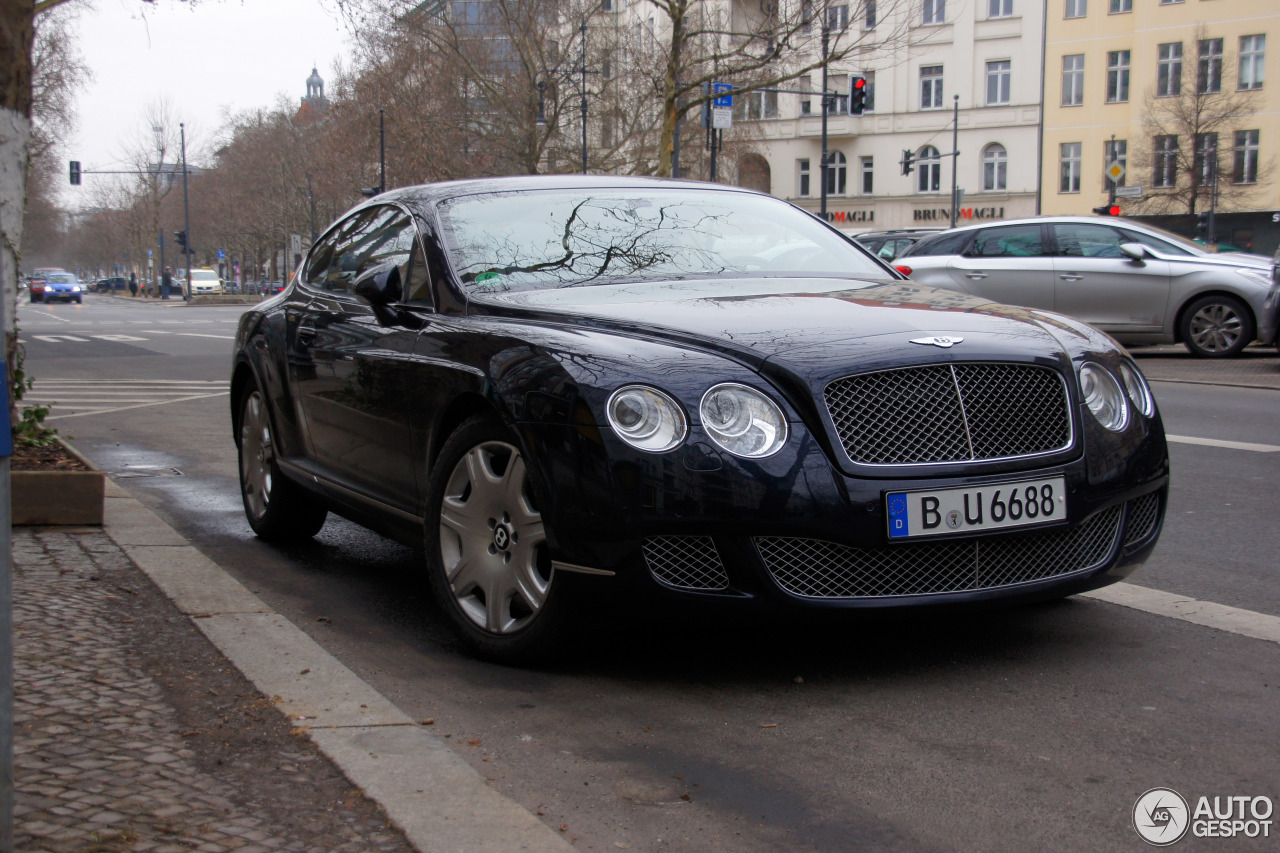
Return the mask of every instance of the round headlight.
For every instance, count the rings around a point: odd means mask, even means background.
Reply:
[[[1128,422],[1128,406],[1116,380],[1109,371],[1097,364],[1085,364],[1080,370],[1079,374],[1081,389],[1085,404],[1100,424],[1109,430],[1118,432],[1124,429]]]
[[[714,442],[727,452],[744,458],[761,458],[769,456],[781,449],[787,438],[787,424],[780,408],[766,396],[746,386],[734,384],[723,384],[714,387],[705,394],[700,405],[700,415],[703,427]]]
[[[1154,413],[1154,401],[1149,387],[1139,372],[1135,368],[1123,363],[1120,367],[1120,375],[1128,395],[1137,410],[1145,417],[1151,417]]]
[[[687,423],[683,411],[671,397],[654,388],[633,385],[620,388],[611,395],[607,404],[607,418],[613,429],[625,442],[643,451],[657,453],[668,451],[679,445],[687,434]]]

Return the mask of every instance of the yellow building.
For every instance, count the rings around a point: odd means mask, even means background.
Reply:
[[[1213,209],[1215,239],[1269,255],[1280,242],[1280,67],[1280,0],[1047,0],[1041,209],[1044,214],[1085,214],[1111,200],[1107,168],[1122,172],[1116,187],[1121,216],[1141,216],[1183,234],[1206,233],[1208,212]]]

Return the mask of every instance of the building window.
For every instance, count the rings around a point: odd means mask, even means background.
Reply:
[[[1235,132],[1235,152],[1233,176],[1233,181],[1238,184],[1243,183],[1256,183],[1258,178],[1259,152],[1259,146],[1260,130],[1245,130]]]
[[[1129,98],[1130,68],[1130,50],[1108,52],[1108,64],[1106,102],[1111,103],[1127,102]]]
[[[835,92],[844,92],[844,94],[828,94],[826,99],[828,115],[844,115],[849,113],[848,95],[849,87],[849,78],[845,76],[838,77],[828,77],[828,86]]]
[[[1263,85],[1264,72],[1265,36],[1260,34],[1240,37],[1238,88],[1242,90],[1250,90],[1261,89]]]
[[[800,97],[800,112],[801,116],[807,116],[812,114],[812,102],[809,94],[812,90],[812,81],[808,76],[799,78],[799,88],[804,93]]]
[[[1060,193],[1080,193],[1081,160],[1082,142],[1060,144]]]
[[[1013,15],[1013,0],[989,0],[988,7],[988,17],[992,18],[1009,17]]]
[[[1155,137],[1153,146],[1154,154],[1154,163],[1153,186],[1160,188],[1171,188],[1176,187],[1178,151],[1178,135],[1161,135]]]
[[[862,195],[873,195],[873,157],[860,157],[861,191]]]
[[[1217,167],[1218,133],[1214,132],[1196,134],[1193,167],[1195,172],[1199,177],[1199,181],[1203,186],[1212,183],[1214,172]]]
[[[942,107],[943,66],[924,66],[920,68],[921,97],[920,106],[921,110],[938,109]]]
[[[849,19],[849,8],[847,4],[833,5],[827,8],[827,22],[829,30],[835,32],[843,31],[848,27]]]
[[[1184,0],[1159,0],[1160,5],[1170,5],[1184,2]]]
[[[1007,151],[1001,144],[991,144],[984,150],[982,159],[983,165],[983,191],[1002,191],[1007,189]]]
[[[1104,143],[1104,169],[1109,168],[1113,161],[1122,167],[1127,169],[1127,140],[1109,140]],[[1115,187],[1122,187],[1126,185],[1126,175],[1122,175],[1115,183]],[[1103,189],[1108,189],[1110,182],[1110,175],[1104,175]]]
[[[1223,40],[1219,38],[1200,40],[1199,45],[1198,92],[1202,94],[1221,92]]]
[[[1063,106],[1077,106],[1083,104],[1084,81],[1084,64],[1085,58],[1083,54],[1063,56],[1062,85],[1062,97],[1061,102]]]
[[[833,151],[828,154],[830,162],[827,169],[826,181],[827,195],[845,195],[847,190],[847,160],[841,151]]]
[[[1180,95],[1182,71],[1182,43],[1158,44],[1158,58],[1156,92],[1157,97],[1174,96]]]
[[[945,0],[923,0],[922,7],[923,12],[922,17],[922,24],[926,25],[945,24]]]
[[[865,82],[865,101],[864,112],[873,112],[875,109],[875,84],[876,76],[874,71],[865,71],[863,75]]]
[[[797,160],[798,168],[798,195],[801,197],[810,197],[810,160],[806,158]]]
[[[1132,12],[1132,0],[1110,0],[1109,13],[1114,14],[1125,13]]]
[[[817,14],[812,0],[803,0],[801,7],[801,22],[799,28],[799,32],[806,35],[812,31],[812,23]]]
[[[877,23],[877,4],[876,0],[864,0],[863,17],[863,29],[869,31],[874,30]]]
[[[1065,7],[1064,18],[1077,18],[1086,17],[1087,13],[1087,0],[1065,0]]]
[[[920,152],[917,159],[918,171],[918,193],[939,192],[941,179],[941,158],[938,149],[932,146],[925,146]]]
[[[986,62],[986,106],[1010,104],[1011,70],[1011,61],[1007,60]]]
[[[748,120],[755,120],[777,118],[779,114],[778,95],[777,91],[753,91],[746,96],[734,98],[738,105],[735,110],[737,119]]]

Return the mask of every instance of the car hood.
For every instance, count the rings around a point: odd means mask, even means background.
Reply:
[[[1053,314],[997,304],[989,300],[906,281],[871,281],[840,279],[727,279],[588,286],[498,294],[473,294],[474,303],[486,312],[555,321],[585,323],[604,329],[695,343],[758,363],[776,357],[845,361],[853,355],[901,351],[905,343],[919,337],[967,337],[1003,342],[1001,349],[1057,355],[1064,351],[1062,335],[1089,336],[1079,325]],[[923,345],[915,350],[941,354],[942,350]]]
[[[1272,260],[1263,256],[1244,253],[1229,253],[1225,254],[1214,254],[1190,257],[1182,256],[1167,256],[1167,260],[1178,262],[1229,268],[1257,269],[1270,272],[1272,265]]]

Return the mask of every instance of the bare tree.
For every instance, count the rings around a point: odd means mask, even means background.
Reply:
[[[1256,207],[1259,194],[1266,189],[1272,170],[1272,163],[1260,161],[1236,143],[1238,134],[1248,133],[1260,104],[1258,92],[1242,90],[1224,79],[1224,72],[1236,67],[1232,54],[1219,52],[1197,59],[1194,73],[1187,76],[1166,71],[1156,86],[1145,92],[1141,141],[1132,147],[1130,173],[1150,175],[1149,185],[1144,183],[1143,197],[1132,204],[1131,210],[1145,214],[1187,214],[1190,218],[1212,206],[1220,211]],[[1210,40],[1204,26],[1196,29],[1192,42],[1199,47]],[[1249,137],[1241,136],[1239,141],[1247,147]]]

